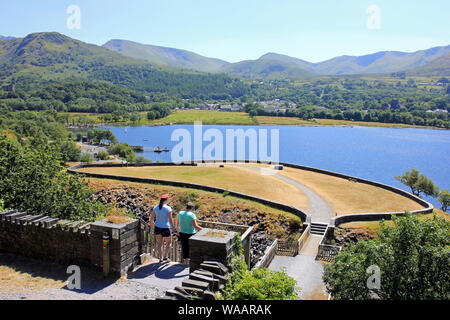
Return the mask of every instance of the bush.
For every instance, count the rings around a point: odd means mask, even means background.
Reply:
[[[222,299],[227,300],[298,300],[298,294],[300,290],[295,280],[287,275],[284,270],[281,272],[268,270],[267,268],[263,268],[250,271],[247,270],[247,265],[242,255],[242,249],[240,245],[237,249],[237,254],[231,259],[230,264],[232,271],[231,275],[224,289]],[[240,236],[236,241],[239,244],[241,244]]]
[[[332,265],[326,266],[323,278],[329,292],[336,299],[368,300],[377,297],[384,300],[447,300],[450,289],[450,276],[448,265],[450,258],[450,222],[436,215],[431,219],[420,220],[408,213],[405,217],[394,217],[395,225],[391,227],[382,222],[378,238],[368,241],[359,240],[356,244],[340,252]],[[370,275],[367,270],[372,266],[378,266],[380,273],[380,288],[368,289],[367,283]]]
[[[66,141],[61,144],[60,148],[60,152],[62,157],[62,160],[66,162],[68,161],[72,161],[77,162],[75,161],[80,161],[81,153],[80,155],[80,150],[74,142],[70,141]]]
[[[109,160],[109,155],[107,151],[105,150],[100,150],[98,154],[97,155],[97,159],[100,160]]]
[[[136,159],[136,163],[152,163],[152,160],[148,159],[141,155],[139,156],[137,156]]]
[[[82,154],[80,157],[80,161],[84,163],[92,163],[92,156],[91,158],[90,154],[86,153],[87,154]]]
[[[113,154],[125,159],[129,162],[135,162],[136,158],[136,155],[134,151],[130,146],[129,144],[125,143],[118,143],[120,144],[115,144],[111,146],[108,150],[109,154]]]
[[[104,207],[98,203],[94,203],[89,199],[93,192],[86,181],[67,173],[61,163],[60,155],[55,146],[45,145],[34,147],[21,146],[17,141],[8,139],[0,138],[0,184],[0,192],[5,208],[21,210],[35,214],[43,214],[56,218],[74,220],[92,220]]]

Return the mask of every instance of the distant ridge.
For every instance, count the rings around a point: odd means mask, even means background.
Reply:
[[[246,78],[273,79],[293,79],[309,77],[316,75],[346,75],[369,74],[380,74],[411,70],[419,68],[441,57],[450,51],[450,46],[442,46],[413,52],[385,51],[359,56],[344,55],[317,63],[313,63],[293,57],[272,52],[265,54],[256,60],[246,60],[234,63],[229,63],[220,59],[208,58],[186,50],[142,44],[125,40],[110,40],[103,47],[129,57],[148,61],[148,62],[161,65],[180,67],[197,71],[217,73],[224,73],[234,76]],[[433,73],[440,73],[437,68]]]
[[[143,44],[126,40],[111,40],[103,45],[103,47],[126,56],[147,61],[151,63],[176,67],[180,67],[197,71],[208,72],[217,72],[222,67],[228,64],[228,62],[218,59],[208,58],[186,50]]]

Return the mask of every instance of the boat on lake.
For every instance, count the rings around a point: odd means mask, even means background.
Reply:
[[[163,152],[165,150],[160,147],[155,147],[154,150],[154,152],[159,153]]]

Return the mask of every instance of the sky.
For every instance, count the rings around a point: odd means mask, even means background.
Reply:
[[[256,59],[269,51],[288,55],[312,62],[317,62],[341,55],[360,55],[389,50],[410,52],[450,44],[450,1],[446,0],[258,0],[48,0],[31,1],[27,0],[0,0],[0,35],[7,36],[23,37],[30,33],[55,31],[85,42],[101,45],[112,39],[123,39],[143,43],[189,50],[205,56],[217,58],[232,62]],[[80,11],[68,11],[69,6],[76,6]]]

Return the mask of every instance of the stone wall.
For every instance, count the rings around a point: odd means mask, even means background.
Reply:
[[[69,221],[52,218],[42,215],[29,215],[23,212],[13,211],[0,213],[0,251],[14,253],[42,260],[55,262],[65,265],[72,265],[87,266],[99,270],[103,270],[104,262],[103,236],[107,234],[110,239],[108,249],[109,256],[108,261],[110,273],[114,275],[124,275],[139,262],[140,255],[139,222],[135,220],[123,225],[112,224],[101,221],[92,223],[88,223],[80,221]]]

